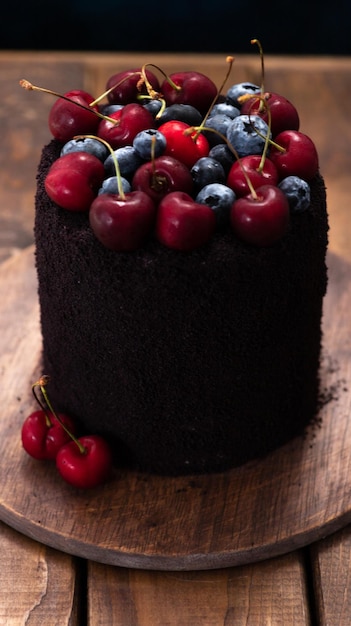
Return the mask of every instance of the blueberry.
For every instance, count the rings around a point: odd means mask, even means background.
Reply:
[[[191,126],[199,126],[202,122],[202,116],[200,112],[194,107],[192,105],[175,103],[166,107],[160,118],[158,118],[158,122],[162,124],[168,121],[174,120],[181,121],[190,125]]]
[[[250,82],[242,82],[244,83],[233,84],[228,90],[226,94],[226,102],[240,109],[242,104],[238,100],[240,96],[248,94],[260,94],[262,89],[258,86]]]
[[[208,156],[213,158],[217,161],[221,163],[226,175],[227,176],[231,167],[236,160],[234,155],[232,151],[228,148],[227,144],[222,143],[216,145],[211,148]]]
[[[117,194],[119,193],[117,180],[116,176],[106,178],[103,182],[102,185],[98,192],[98,196],[105,193]],[[121,177],[122,188],[125,193],[129,193],[131,190],[131,186],[129,182],[123,177]]]
[[[133,146],[129,146],[122,147],[115,150],[114,153],[119,165],[121,176],[128,178],[132,177],[137,168],[141,165],[144,161],[136,151]],[[111,154],[105,159],[104,164],[105,170],[107,175],[114,176],[116,173],[115,168],[115,164]]]
[[[229,224],[230,210],[236,198],[235,192],[224,184],[218,183],[210,183],[202,188],[194,199],[201,204],[205,204],[215,211],[217,226],[221,228]]]
[[[293,212],[302,212],[309,208],[310,202],[310,186],[306,181],[297,176],[290,175],[283,179],[277,186],[286,194],[289,204],[290,210]]]
[[[208,118],[205,124],[205,128],[210,128],[217,132],[208,131],[204,130],[203,133],[206,137],[210,145],[213,146],[225,142],[228,127],[233,119],[223,114],[219,114],[213,115],[211,114]],[[216,133],[220,133],[223,137],[218,134]]]
[[[221,164],[217,161],[211,157],[201,157],[193,166],[190,170],[193,178],[195,192],[199,191],[201,188],[210,183],[216,182],[223,183],[225,182],[225,173],[223,168]]]
[[[123,105],[121,104],[104,104],[99,108],[99,112],[106,116],[110,116],[113,113],[123,108]]]
[[[155,129],[147,129],[139,132],[135,137],[133,141],[133,146],[138,155],[143,159],[148,160],[152,159],[152,154],[155,157],[161,156],[164,152],[166,147],[166,138],[162,133]]]
[[[263,150],[265,142],[265,138],[267,134],[271,137],[268,125],[262,118],[257,115],[240,115],[233,120],[232,120],[227,130],[227,138],[230,143],[237,152],[240,157],[247,156],[253,154],[261,154]]]
[[[149,110],[153,117],[157,117],[156,116],[159,112],[162,106],[162,102],[161,100],[153,99],[146,99],[145,97],[145,99],[141,101],[142,106],[148,110]]]
[[[73,139],[64,144],[61,150],[61,156],[69,153],[78,152],[86,152],[95,156],[104,162],[108,155],[109,151],[107,147],[100,141],[96,139],[90,138],[85,138],[81,139]]]
[[[219,102],[221,103],[217,103],[212,107],[210,115],[211,116],[219,114],[221,115],[225,115],[233,119],[238,116],[240,113],[240,109],[228,103],[224,102]]]

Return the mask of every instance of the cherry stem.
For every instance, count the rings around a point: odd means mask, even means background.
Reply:
[[[87,450],[86,449],[71,432],[66,426],[55,411],[51,403],[46,390],[46,386],[50,380],[49,376],[43,374],[37,382],[32,385],[32,389],[34,396],[44,411],[47,418],[48,418],[46,410],[42,403],[39,399],[35,391],[35,387],[39,387],[42,395],[50,412],[52,413],[67,434],[74,442],[78,447],[81,454],[86,454]],[[49,419],[49,426],[53,424]]]
[[[228,64],[228,68],[225,76],[220,87],[217,91],[216,95],[213,99],[209,108],[202,122],[202,125],[205,126],[207,120],[210,114],[212,109],[216,102],[220,94],[221,94],[228,79],[232,70],[233,63],[235,58],[231,56],[227,56],[226,61]],[[200,130],[198,134],[201,132]]]
[[[170,76],[165,73],[160,67],[156,65],[151,63],[148,63],[143,66],[142,70],[144,73],[145,80],[147,80],[147,79],[145,71],[147,67],[151,67],[159,71],[162,75],[175,91],[181,91],[182,88],[173,81],[170,77]],[[159,96],[161,94],[156,94],[152,88],[151,84],[150,86],[151,88],[154,93]],[[146,82],[150,84],[149,81]]]
[[[29,91],[37,91],[49,94],[55,97],[62,99],[96,115],[98,117],[105,120],[116,124],[116,120],[108,116],[106,116],[92,108],[96,101],[92,102],[89,106],[86,106],[78,102],[77,102],[66,96],[57,92],[41,87],[34,85],[29,81],[25,79],[20,79],[19,83],[21,87]]]
[[[255,44],[258,46],[260,55],[261,63],[261,96],[263,99],[264,95],[264,87],[265,73],[264,58],[263,49],[261,43],[258,39],[252,39],[250,44]],[[262,111],[264,107],[263,100],[261,99],[259,111]]]
[[[118,194],[124,202],[125,199],[125,193],[123,189],[122,179],[118,162],[114,151],[109,143],[103,139],[97,136],[93,135],[78,135],[73,138],[76,140],[87,138],[94,139],[100,142],[106,146],[110,153],[113,161],[116,173],[118,192]]]

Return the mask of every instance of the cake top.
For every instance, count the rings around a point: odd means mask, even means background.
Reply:
[[[57,98],[49,113],[49,129],[61,148],[60,156],[52,165],[46,177],[45,187],[48,197],[66,211],[86,213],[95,236],[105,246],[115,251],[135,251],[151,236],[173,250],[188,252],[206,244],[216,232],[229,230],[247,244],[255,246],[272,246],[288,232],[291,212],[307,211],[310,203],[310,182],[318,172],[318,154],[313,141],[300,130],[299,115],[294,105],[280,94],[266,91],[263,83],[264,67],[262,48],[258,40],[252,40],[260,49],[262,73],[261,86],[248,82],[234,83],[228,88],[224,88],[231,74],[234,58],[227,57],[227,72],[219,89],[208,76],[196,71],[181,71],[168,75],[160,68],[150,64],[116,73],[107,80],[106,90],[98,99],[80,88],[61,95],[53,93]],[[46,91],[25,81],[20,82],[27,89]]]

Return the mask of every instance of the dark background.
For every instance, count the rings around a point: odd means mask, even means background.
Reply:
[[[0,24],[0,49],[135,51],[161,51],[245,53],[252,52],[251,38],[259,38],[266,53],[289,54],[304,54],[351,55],[351,1],[294,2],[290,0],[263,0],[259,2],[236,0],[165,0],[161,2],[149,0],[72,0],[63,0],[53,3],[41,0],[29,0],[25,3],[20,1],[2,6]]]

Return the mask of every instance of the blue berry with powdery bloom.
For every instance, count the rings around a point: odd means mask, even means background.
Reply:
[[[213,158],[217,161],[220,162],[225,172],[226,177],[227,176],[232,166],[236,159],[233,153],[229,148],[226,143],[222,143],[216,145],[211,148],[208,156]]]
[[[240,157],[256,154],[262,154],[267,134],[271,139],[271,133],[267,124],[259,115],[240,115],[234,119],[228,127],[227,132],[227,138],[231,145],[237,152]]]
[[[227,130],[233,119],[223,114],[218,114],[213,115],[211,114],[206,121],[205,126],[203,133],[206,137],[211,147],[220,143],[225,143],[225,139],[227,135]],[[214,130],[210,131],[206,130],[206,128],[210,128]]]
[[[242,105],[239,101],[239,99],[241,96],[249,94],[260,95],[261,91],[260,87],[250,82],[244,82],[242,83],[238,83],[231,86],[228,90],[226,94],[226,102],[240,109]]]
[[[61,150],[60,156],[64,156],[66,154],[76,152],[86,152],[95,156],[100,159],[103,163],[108,156],[109,152],[107,147],[100,141],[96,139],[86,137],[81,139],[72,139],[65,143]]]
[[[304,180],[297,176],[292,175],[282,179],[278,186],[285,194],[288,200],[291,212],[304,212],[310,207],[310,185]]]
[[[231,207],[236,199],[236,193],[226,185],[221,183],[210,183],[201,189],[197,195],[195,201],[208,206],[215,212],[217,225],[218,228],[223,228],[229,223]]]
[[[238,116],[240,113],[240,109],[228,103],[224,102],[219,102],[221,103],[217,103],[212,107],[210,116],[211,115],[212,116],[219,114],[220,115],[225,115],[233,119]]]
[[[136,151],[134,147],[128,145],[114,150],[114,154],[116,159],[117,159],[121,175],[122,176],[127,178],[127,179],[131,178],[137,169],[144,161]],[[104,162],[105,171],[108,176],[114,176],[116,172],[115,171],[115,166],[114,159],[110,153]]]
[[[224,170],[222,166],[219,162],[212,158],[207,156],[208,157],[201,157],[193,166],[190,171],[193,179],[195,192],[199,191],[202,188],[210,183],[216,182],[223,183],[225,182],[225,174]]]
[[[175,120],[182,121],[186,123],[190,126],[199,126],[202,122],[202,116],[200,112],[193,106],[188,104],[175,103],[166,107],[164,111],[158,120],[159,123],[162,124],[168,121]]]
[[[102,185],[98,192],[98,195],[105,194],[103,193],[119,194],[118,184],[116,176],[106,178],[103,182]],[[122,190],[126,193],[129,193],[131,190],[131,185],[129,181],[123,177],[121,177]]]
[[[155,158],[161,156],[165,151],[167,142],[165,137],[162,133],[155,129],[147,129],[139,132],[135,137],[133,141],[133,147],[137,153],[142,159],[146,160],[150,160],[154,156]]]

